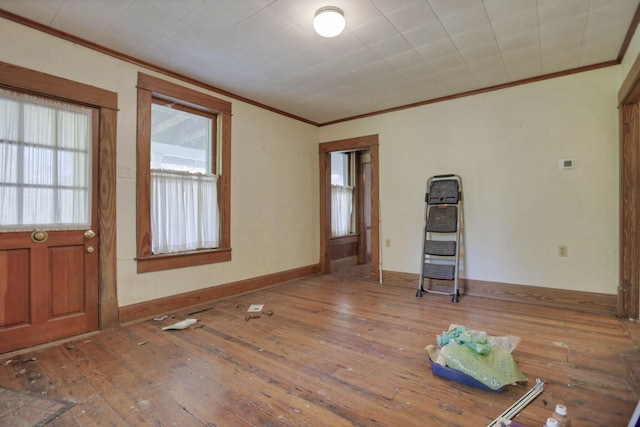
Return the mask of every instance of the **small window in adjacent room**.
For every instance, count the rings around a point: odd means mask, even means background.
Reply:
[[[331,233],[332,237],[337,237],[346,236],[353,233],[354,227],[354,201],[353,172],[354,168],[353,161],[354,157],[353,153],[349,153],[331,152]]]
[[[139,73],[138,90],[137,188],[137,250],[138,272],[154,271],[230,260],[229,192],[231,104],[217,98]]]

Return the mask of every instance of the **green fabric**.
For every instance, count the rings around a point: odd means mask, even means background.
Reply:
[[[437,336],[437,343],[442,346],[449,345],[452,339],[456,344],[464,345],[479,354],[486,355],[490,354],[492,347],[485,334],[479,332],[469,331],[465,326],[457,326]]]
[[[442,347],[440,354],[444,359],[448,367],[464,373],[472,377],[493,390],[497,390],[508,384],[513,384],[520,381],[527,381],[527,379],[519,370],[511,354],[502,350],[494,349],[485,355],[478,353],[466,345],[460,345],[450,344]]]

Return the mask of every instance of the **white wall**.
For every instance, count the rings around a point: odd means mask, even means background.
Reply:
[[[390,247],[382,246],[383,270],[419,273],[426,180],[434,174],[455,173],[462,177],[464,190],[464,255],[462,276],[471,279],[616,294],[618,279],[618,131],[616,96],[620,81],[620,69],[616,66],[429,105],[320,128],[320,142],[379,133],[380,159],[381,239],[390,239]],[[560,172],[557,162],[564,158],[576,158],[577,168]],[[558,245],[568,245],[568,258],[558,257]]]
[[[621,77],[621,81],[622,83],[629,72],[633,64],[640,53],[640,31],[636,31],[633,36],[621,63],[620,69]]]
[[[233,115],[232,126],[231,239],[233,258],[231,262],[160,272],[137,274],[135,260],[135,179],[117,178],[117,238],[118,298],[120,306],[315,264],[319,261],[317,128],[232,99],[226,99],[232,102]],[[136,117],[136,84],[138,71],[152,72],[0,18],[0,39],[5,41],[0,50],[0,61],[6,62],[117,92],[118,106],[117,158],[119,165],[135,165]]]

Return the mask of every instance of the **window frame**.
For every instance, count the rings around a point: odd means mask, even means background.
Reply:
[[[136,256],[138,273],[150,272],[222,262],[231,261],[230,216],[231,129],[231,103],[207,94],[142,73],[138,73],[137,92],[136,178]],[[151,134],[151,108],[154,98],[171,101],[186,107],[218,115],[217,125],[218,165],[215,170],[218,177],[218,202],[220,218],[220,244],[218,248],[167,254],[152,254],[151,249],[150,164]]]
[[[208,161],[211,167],[208,173],[217,175],[218,163],[217,165],[218,157],[217,149],[218,133],[218,113],[213,111],[205,110],[191,106],[177,103],[166,99],[164,97],[152,96],[151,103],[178,111],[200,116],[211,120],[212,145]],[[173,105],[168,106],[165,104],[168,102]]]

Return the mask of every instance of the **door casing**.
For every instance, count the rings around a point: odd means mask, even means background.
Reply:
[[[97,109],[99,119],[98,154],[98,235],[100,235],[98,269],[98,291],[99,329],[105,329],[115,327],[119,324],[117,296],[116,242],[116,156],[117,108],[117,93],[59,77],[0,61],[0,86],[75,103],[86,105]]]
[[[331,229],[330,225],[331,211],[331,198],[330,153],[340,151],[369,150],[370,154],[371,172],[371,222],[372,226],[371,237],[371,252],[370,275],[371,280],[378,280],[380,273],[379,222],[379,149],[378,134],[327,142],[319,144],[320,206],[320,272],[324,274],[330,272],[330,249]]]

